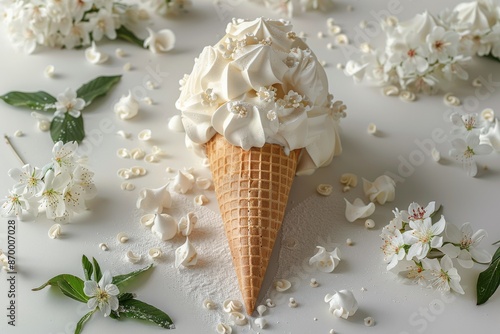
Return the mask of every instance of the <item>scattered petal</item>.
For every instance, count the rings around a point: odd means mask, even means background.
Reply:
[[[147,174],[147,170],[143,167],[139,166],[134,166],[129,169],[131,175],[136,176],[143,176]]]
[[[149,31],[149,35],[144,41],[144,47],[149,48],[151,52],[156,53],[166,52],[171,50],[174,48],[176,39],[174,33],[169,29],[163,29],[157,32],[155,32],[149,28],[145,28]]]
[[[159,160],[158,155],[152,154],[148,154],[144,157],[144,161],[148,162],[149,163],[156,163],[160,161],[160,158]]]
[[[472,86],[475,87],[481,87],[483,86],[482,81],[483,80],[479,77],[477,78],[475,78],[472,82]]]
[[[128,191],[133,191],[135,189],[135,185],[129,182],[122,182],[120,186],[121,190]]]
[[[179,170],[176,176],[173,181],[173,188],[176,192],[184,194],[193,188],[194,182],[194,177],[191,173]]]
[[[147,97],[145,97],[141,100],[148,105],[153,105],[153,101],[151,97],[145,96]]]
[[[382,175],[378,177],[372,182],[371,182],[363,178],[363,189],[365,194],[372,202],[376,201],[382,205],[386,203],[394,200],[395,196],[395,188],[396,184],[393,179],[386,175]]]
[[[124,50],[120,48],[117,48],[115,51],[115,55],[119,58],[121,58],[125,56],[126,54]]]
[[[491,123],[493,123],[495,120],[495,115],[494,110],[490,108],[485,108],[487,109],[482,110],[480,116],[481,114],[481,118]]]
[[[347,36],[344,34],[339,34],[335,36],[335,41],[336,39],[337,44],[341,45],[345,45],[349,44],[349,40]]]
[[[314,256],[310,258],[308,263],[312,266],[323,272],[333,272],[336,267],[340,261],[341,254],[339,249],[335,248],[332,252],[327,252],[325,248],[321,246],[317,246],[318,250]]]
[[[14,136],[17,137],[22,137],[24,134],[22,130],[17,130],[14,132]]]
[[[360,198],[356,198],[352,204],[348,200],[344,198],[346,205],[345,214],[346,218],[349,222],[353,222],[358,219],[363,218],[369,217],[375,210],[375,205],[372,201],[366,205],[364,203]]]
[[[341,175],[340,182],[342,185],[350,187],[356,187],[358,183],[358,178],[355,174],[351,173],[345,173]]]
[[[129,62],[128,62],[123,65],[123,69],[124,71],[128,71],[132,70],[133,67],[131,63]]]

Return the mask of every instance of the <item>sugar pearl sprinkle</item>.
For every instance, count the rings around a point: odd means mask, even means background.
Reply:
[[[310,286],[314,288],[318,287],[319,285],[319,284],[315,278],[311,278],[310,282]]]
[[[132,70],[132,64],[128,62],[129,63],[125,63],[123,66],[123,70],[125,71],[129,71]]]
[[[351,246],[355,243],[351,240],[353,239],[348,238],[346,240],[346,244],[349,246]]]
[[[365,226],[367,229],[371,229],[375,227],[375,223],[373,219],[367,219],[365,222]]]
[[[367,133],[371,135],[376,135],[377,133],[377,128],[376,124],[373,123],[369,123],[367,129]]]
[[[441,155],[439,151],[434,147],[431,151],[431,154],[432,158],[435,162],[439,162],[441,159]]]
[[[53,78],[55,75],[55,67],[52,65],[47,65],[44,70],[44,76],[48,78]]]
[[[103,251],[108,251],[109,249],[108,245],[105,243],[101,243],[97,246]]]
[[[364,322],[365,326],[370,327],[374,325],[375,324],[375,320],[371,317],[366,317],[365,319],[364,317]]]
[[[333,186],[329,184],[319,184],[316,189],[319,194],[325,196],[330,196],[333,190]]]
[[[14,132],[14,136],[17,137],[22,137],[24,134],[22,130],[17,130]]]
[[[115,51],[115,55],[120,58],[124,57],[125,55],[125,53],[123,49],[119,48],[118,47]]]
[[[298,304],[294,298],[290,298],[289,301],[288,306],[291,308],[295,308],[299,305]]]

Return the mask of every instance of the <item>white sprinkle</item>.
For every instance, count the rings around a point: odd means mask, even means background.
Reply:
[[[48,234],[49,238],[54,239],[56,239],[60,237],[62,233],[61,225],[59,224],[55,224],[51,226],[48,232]]]
[[[123,70],[128,71],[132,70],[132,64],[128,62],[123,65]]]
[[[364,317],[364,322],[365,326],[370,327],[374,325],[375,323],[374,319],[371,317],[366,317],[365,319]]]
[[[481,87],[483,86],[482,81],[480,77],[476,78],[472,81],[472,86],[475,87]]]
[[[119,148],[117,151],[117,156],[121,158],[130,158],[130,153],[128,149],[124,148]]]
[[[125,255],[126,260],[132,263],[138,263],[141,259],[141,255],[136,254],[131,251],[127,251],[127,253]]]
[[[152,81],[147,81],[146,83],[146,87],[151,90],[152,90],[156,88],[156,84]]]
[[[115,51],[115,55],[120,58],[124,57],[125,55],[125,53],[123,49],[119,48],[118,47]]]
[[[153,103],[153,101],[151,97],[144,97],[143,100],[143,102],[149,105],[152,105]]]
[[[320,38],[320,39],[325,37],[325,34],[321,31],[317,33],[317,37]]]
[[[345,69],[345,65],[341,63],[337,63],[336,68],[340,70],[341,70]]]
[[[129,239],[129,238],[126,233],[122,232],[121,232],[117,234],[116,239],[121,243],[126,243]]]
[[[416,100],[416,96],[415,93],[408,91],[402,91],[400,95],[401,100],[405,101],[406,102],[412,102]]]
[[[318,321],[318,318],[314,317],[313,319],[314,321]]]
[[[276,306],[274,302],[270,299],[266,299],[266,306],[270,308],[274,308]]]
[[[209,201],[207,197],[204,195],[203,194],[195,196],[194,200],[193,200],[195,205],[201,206],[205,205]]]
[[[348,246],[352,246],[354,244],[352,240],[349,238],[346,239],[346,243]]]
[[[115,133],[125,139],[129,139],[131,136],[131,134],[129,133],[124,132],[126,131],[120,130]]]
[[[483,119],[491,123],[492,122],[494,122],[495,118],[495,114],[493,109],[489,108],[484,108],[486,109],[482,110],[480,114]]]
[[[332,43],[327,43],[326,47],[329,49],[334,49],[334,44]]]
[[[131,183],[127,182],[122,182],[120,186],[121,190],[128,191],[133,191],[135,189],[135,185]]]
[[[360,287],[362,288],[360,289],[363,293],[364,292],[368,290],[364,287]]]
[[[47,65],[44,70],[44,76],[48,78],[53,78],[55,74],[55,67],[52,65]]]
[[[166,167],[165,170],[167,173],[171,173],[174,172],[173,168],[169,167]]]
[[[370,53],[372,50],[372,48],[370,44],[366,43],[361,43],[359,47],[362,52],[365,53]]]
[[[334,25],[335,23],[335,22],[334,18],[328,18],[326,22],[328,27],[330,27]]]
[[[373,219],[367,219],[365,222],[365,228],[370,229],[374,228],[375,227],[375,223]]]
[[[288,306],[291,308],[295,308],[299,305],[298,304],[294,298],[290,298],[289,301]]]
[[[100,243],[98,247],[103,251],[108,251],[109,249],[108,245],[105,243]]]
[[[319,284],[315,278],[311,278],[310,282],[310,286],[314,288],[318,287],[319,285]]]
[[[210,299],[205,299],[203,302],[203,307],[208,310],[213,310],[217,308],[217,306],[215,302],[214,302]]]
[[[154,247],[150,249],[149,248],[148,254],[151,259],[156,259],[162,256],[163,253],[162,252],[160,248]]]
[[[359,27],[363,29],[365,29],[367,27],[367,23],[366,20],[362,20],[359,24]]]
[[[367,133],[372,135],[376,135],[377,133],[377,128],[375,124],[373,123],[369,123],[368,127],[367,128]]]
[[[267,307],[264,305],[260,305],[257,307],[257,311],[259,315],[260,316],[261,316],[267,311]]]
[[[353,11],[354,9],[355,8],[351,5],[348,5],[347,7],[347,11]]]
[[[329,28],[329,34],[331,35],[335,35],[339,34],[342,30],[340,26],[336,25],[331,25]]]
[[[349,44],[349,38],[344,34],[338,34],[335,38],[337,44],[341,45],[345,45]]]
[[[433,159],[435,162],[439,162],[441,160],[441,156],[439,151],[434,147],[431,151],[431,155]]]
[[[459,98],[455,96],[451,93],[448,93],[444,95],[444,103],[449,106],[460,106],[461,104],[461,102]]]
[[[21,130],[17,130],[14,132],[14,136],[17,137],[22,137],[24,134]]]
[[[329,184],[319,184],[316,189],[319,194],[324,196],[328,196],[332,193],[333,189],[333,186]]]
[[[319,61],[322,67],[327,67],[327,62],[325,60],[321,60]]]
[[[140,131],[138,135],[138,139],[142,141],[147,141],[151,139],[152,135],[152,131],[149,129],[145,129],[141,131]]]
[[[383,94],[386,96],[395,96],[399,95],[400,92],[398,87],[393,85],[390,85],[383,88],[382,89]]]
[[[336,334],[334,330],[332,328],[329,332],[329,334]]]

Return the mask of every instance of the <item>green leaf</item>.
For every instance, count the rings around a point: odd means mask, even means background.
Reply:
[[[78,277],[72,275],[64,274],[62,280],[58,281],[58,285],[61,290],[63,294],[75,300],[85,303],[88,301],[89,297],[85,295],[84,290],[84,284],[83,280]]]
[[[94,258],[93,257],[94,274],[94,279],[97,283],[98,282],[101,280],[102,276],[102,272],[98,263],[96,259]]]
[[[477,305],[480,305],[486,302],[495,292],[500,284],[500,247],[495,253],[490,264],[488,268],[479,274],[476,289],[477,287]]]
[[[82,332],[84,324],[87,322],[96,311],[98,309],[94,309],[83,316],[79,321],[76,326],[74,334],[79,334]]]
[[[81,142],[85,136],[84,127],[84,122],[81,114],[78,118],[72,117],[69,113],[65,113],[63,117],[54,117],[51,123],[50,128],[51,137],[54,143],[61,141],[65,143],[72,141]]]
[[[115,276],[113,278],[112,283],[118,286],[131,279],[147,271],[153,267],[152,263],[151,265],[150,265],[146,267],[135,271],[128,274],[121,275]]]
[[[52,105],[58,100],[51,95],[47,93],[42,91],[34,92],[23,92],[13,91],[1,96],[0,95],[0,99],[13,106],[18,107],[22,107],[40,111],[55,111],[55,109]]]
[[[88,259],[84,254],[82,257],[82,263],[84,274],[86,280],[91,280],[93,269],[92,265]]]
[[[106,94],[114,85],[120,81],[121,75],[115,76],[104,76],[98,77],[83,85],[76,91],[78,98],[82,98],[85,102],[87,107],[93,100],[98,97]]]
[[[138,300],[134,299],[130,299],[120,303],[119,312],[117,312],[120,317],[122,316],[128,318],[145,320],[154,323],[159,326],[163,328],[170,329],[174,329],[175,327],[170,317],[164,312],[153,306]]]
[[[65,279],[64,278],[65,274],[60,274],[48,280],[47,282],[40,286],[36,288],[33,288],[32,291],[39,291],[50,285],[50,286],[54,286],[58,287],[58,282]]]
[[[116,30],[117,36],[117,38],[121,39],[126,41],[137,45],[142,48],[144,48],[144,40],[143,40],[139,38],[131,31],[124,26],[123,25],[118,29]]]

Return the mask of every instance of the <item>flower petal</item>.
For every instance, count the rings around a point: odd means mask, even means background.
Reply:
[[[84,284],[84,290],[83,290],[86,296],[92,297],[96,295],[98,292],[98,286],[96,282],[94,281],[85,281]]]
[[[460,248],[450,243],[447,243],[440,248],[438,249],[442,252],[446,255],[447,255],[451,258],[457,258],[460,253]]]
[[[480,263],[487,263],[491,262],[492,258],[492,255],[484,249],[471,246],[469,249],[469,251],[471,255],[474,260]]]
[[[468,250],[462,249],[457,259],[458,263],[464,268],[471,268],[473,267],[473,263],[471,255]]]

